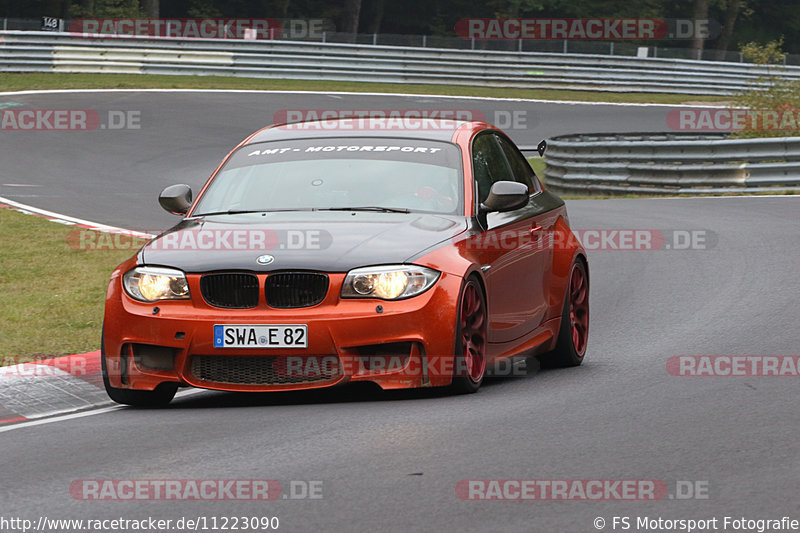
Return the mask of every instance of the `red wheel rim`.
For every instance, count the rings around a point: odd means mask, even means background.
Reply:
[[[577,263],[573,266],[569,288],[569,314],[571,325],[572,339],[575,350],[579,356],[583,356],[585,352],[588,338],[589,313],[588,292],[588,282],[584,267],[581,263]]]
[[[471,281],[467,284],[462,295],[460,314],[460,328],[462,352],[465,370],[473,382],[479,382],[482,378],[485,371],[486,325],[486,312],[483,300],[475,283]]]

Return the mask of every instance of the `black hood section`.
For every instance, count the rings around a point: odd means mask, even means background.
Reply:
[[[468,220],[464,217],[411,213],[303,211],[210,216],[186,219],[149,242],[141,250],[140,259],[144,264],[168,266],[192,273],[225,270],[269,271],[298,269],[331,272],[344,272],[357,267],[382,264],[404,263],[424,250],[432,249],[467,229]],[[260,264],[256,259],[266,254],[274,258],[269,264]]]

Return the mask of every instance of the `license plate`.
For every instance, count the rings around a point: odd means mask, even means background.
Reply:
[[[307,348],[308,344],[307,337],[307,325],[238,325],[227,324],[223,325],[214,325],[214,348]]]

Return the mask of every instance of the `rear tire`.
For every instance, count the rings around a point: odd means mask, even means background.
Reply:
[[[583,361],[585,355],[588,338],[589,316],[589,282],[584,260],[578,259],[571,267],[556,346],[554,350],[542,356],[540,360],[543,367],[547,368],[579,366]]]
[[[178,388],[178,383],[165,382],[160,384],[152,391],[123,389],[111,386],[109,382],[103,334],[103,340],[101,340],[101,365],[103,381],[107,394],[114,402],[137,407],[159,407],[166,406],[173,398]]]
[[[458,304],[458,316],[455,349],[453,379],[450,388],[453,393],[460,394],[465,394],[477,392],[481,385],[486,372],[487,316],[486,300],[481,287],[476,279],[471,277],[467,279],[462,289]]]

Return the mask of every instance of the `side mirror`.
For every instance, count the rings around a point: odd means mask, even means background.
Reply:
[[[529,200],[529,194],[528,187],[524,184],[518,182],[508,181],[498,181],[492,185],[488,196],[481,206],[482,210],[489,212],[504,212],[518,209],[526,205]]]
[[[188,211],[192,204],[192,190],[187,184],[177,184],[164,188],[159,196],[159,203],[163,209],[173,214],[180,215],[185,215]]]
[[[542,140],[537,146],[537,151],[539,154],[542,158],[546,150],[547,146],[546,140]]]

